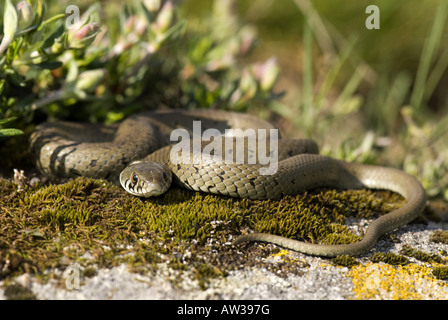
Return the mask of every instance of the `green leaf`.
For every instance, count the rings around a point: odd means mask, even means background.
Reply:
[[[11,118],[1,119],[0,120],[0,125],[2,125],[12,121],[16,120],[16,117],[9,117]]]
[[[17,12],[14,6],[11,2],[11,0],[6,0],[5,4],[4,21],[4,36],[10,39],[12,39],[13,38],[16,31],[17,30],[18,20]]]
[[[62,62],[58,61],[46,61],[38,64],[34,64],[35,67],[42,69],[46,69],[53,70],[58,68],[62,66],[63,64]]]
[[[64,33],[65,29],[63,24],[61,24],[51,35],[46,38],[42,46],[42,48],[50,48],[53,44],[57,38],[61,37]]]
[[[163,34],[160,38],[157,39],[158,45],[160,45],[166,40],[169,38],[173,38],[184,33],[186,29],[186,20],[180,20],[173,26],[164,33]]]
[[[9,137],[23,134],[24,132],[18,129],[10,128],[6,128],[8,129],[0,129],[0,138],[3,137]]]
[[[5,89],[6,81],[5,79],[1,79],[0,82],[0,95],[2,94],[4,89]],[[0,123],[1,125],[1,121],[0,119]]]
[[[18,22],[17,12],[14,6],[11,2],[11,0],[6,0],[5,5],[5,9],[3,19],[4,23],[3,30],[4,35],[2,40],[0,44],[0,54],[4,53],[12,41],[15,33],[17,29],[17,20]]]
[[[40,25],[43,19],[43,17],[45,14],[45,7],[41,0],[37,0],[37,2],[35,6],[35,14],[34,19],[35,19],[34,23],[37,25]]]

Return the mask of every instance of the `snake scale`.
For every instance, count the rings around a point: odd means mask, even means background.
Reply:
[[[138,196],[151,196],[161,194],[168,189],[172,180],[187,189],[249,199],[277,199],[287,195],[294,195],[319,187],[327,187],[345,189],[358,189],[362,188],[390,190],[406,198],[406,203],[400,208],[378,218],[370,223],[361,241],[351,244],[329,245],[308,243],[270,234],[252,233],[238,237],[234,244],[250,241],[260,241],[267,242],[307,254],[330,257],[344,254],[359,255],[367,252],[374,246],[381,235],[408,223],[415,219],[423,209],[426,201],[425,192],[418,180],[404,172],[396,169],[345,162],[320,155],[316,144],[310,140],[280,139],[278,145],[278,167],[275,173],[268,175],[260,175],[261,164],[226,162],[215,161],[216,157],[210,157],[198,163],[189,163],[172,156],[173,143],[170,139],[170,133],[175,129],[183,128],[190,132],[194,132],[193,121],[201,121],[201,131],[212,128],[222,131],[229,128],[238,128],[244,130],[252,128],[275,129],[271,124],[255,117],[245,114],[212,110],[156,110],[131,115],[119,124],[110,125],[85,124],[69,122],[44,123],[38,126],[30,138],[30,149],[35,159],[36,165],[42,173],[48,176],[76,177],[81,176],[108,179],[121,184],[126,191]]]

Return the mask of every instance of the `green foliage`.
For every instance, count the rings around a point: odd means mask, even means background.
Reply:
[[[10,137],[16,135],[23,134],[23,131],[22,131],[18,129],[10,128],[2,128],[4,129],[0,129],[0,138],[6,137]],[[13,121],[17,119],[14,117],[10,117],[12,118],[5,119],[1,119],[0,122],[0,126],[2,126],[7,123]]]
[[[266,103],[276,97],[272,90],[278,71],[275,59],[242,67],[238,65],[238,60],[249,52],[255,39],[255,34],[249,26],[245,27],[236,22],[233,29],[242,31],[236,34],[231,30],[219,32],[216,26],[217,14],[222,14],[222,10],[216,9],[213,16],[197,25],[188,24],[181,11],[169,1],[131,1],[125,4],[102,6],[98,0],[85,9],[73,5],[65,7],[52,0],[21,1],[14,5],[14,0],[7,0],[4,5],[1,23],[4,35],[0,47],[0,118],[16,117],[20,122],[18,126],[33,122],[38,112],[39,117],[73,118],[81,120],[114,122],[140,109],[158,107],[162,104],[171,107],[216,107],[243,110],[253,103]],[[3,135],[9,135],[16,132],[3,131]]]

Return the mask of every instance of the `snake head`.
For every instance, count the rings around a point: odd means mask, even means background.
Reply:
[[[156,162],[144,161],[138,161],[132,163],[121,172],[119,177],[120,183],[124,189],[133,195],[141,197],[147,197],[158,196],[166,192],[171,185],[172,177],[171,171],[161,164]]]

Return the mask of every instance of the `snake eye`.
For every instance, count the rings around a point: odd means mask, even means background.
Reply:
[[[131,182],[135,184],[138,182],[138,175],[136,173],[132,173],[131,178]]]
[[[163,173],[163,179],[166,180],[168,179],[166,178],[168,178],[166,173],[164,171]]]

